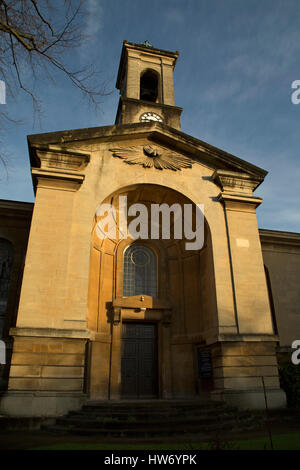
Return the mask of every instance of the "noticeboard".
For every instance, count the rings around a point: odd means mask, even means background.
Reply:
[[[212,366],[211,356],[211,352],[207,349],[199,348],[197,349],[198,365],[198,375],[199,379],[212,379],[213,375]]]

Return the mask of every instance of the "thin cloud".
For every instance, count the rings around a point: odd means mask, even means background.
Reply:
[[[99,0],[87,0],[86,3],[87,18],[86,22],[87,34],[91,37],[93,37],[101,30],[102,26],[103,9],[99,2]]]
[[[182,8],[169,8],[166,12],[166,18],[168,22],[179,23],[177,24],[185,22],[184,21],[184,16]]]
[[[103,25],[103,8],[98,0],[87,0],[85,3],[85,35],[86,39],[78,50],[79,56],[81,62],[85,62],[87,56],[90,56],[91,52],[91,43],[97,40],[99,45],[100,42],[99,39],[100,30],[101,32]]]

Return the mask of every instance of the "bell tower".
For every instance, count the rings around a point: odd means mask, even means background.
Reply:
[[[141,44],[135,44],[124,41],[118,73],[116,88],[120,90],[120,99],[115,124],[125,124],[154,121],[159,122],[180,130],[180,117],[182,109],[174,105],[174,90],[173,73],[178,56],[178,52],[171,52],[157,49],[150,45],[148,41]]]

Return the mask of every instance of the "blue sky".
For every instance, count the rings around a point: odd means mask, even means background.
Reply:
[[[114,89],[123,40],[139,43],[148,39],[154,47],[174,51],[178,50],[180,54],[175,71],[175,103],[183,108],[182,131],[233,154],[267,170],[269,174],[255,193],[265,200],[257,211],[259,226],[263,228],[300,232],[299,186],[300,172],[299,140],[300,134],[300,106],[291,103],[292,81],[300,79],[300,0],[86,0],[85,29],[91,33],[89,42],[76,51],[70,51],[67,59],[70,64],[94,63],[101,72],[99,79],[101,83],[105,81],[112,93],[104,98],[98,112],[83,101],[81,94],[61,75],[55,74],[55,83],[38,83],[37,90],[43,101],[42,127],[34,123],[31,103],[27,96],[19,92],[14,101],[9,97],[5,106],[11,115],[23,122],[18,125],[11,124],[5,131],[4,148],[8,162],[8,176],[3,174],[0,183],[0,199],[33,201],[26,136],[29,134],[114,124],[119,92]]]

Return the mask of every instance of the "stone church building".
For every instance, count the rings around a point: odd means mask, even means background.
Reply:
[[[267,175],[265,170],[182,132],[180,122],[181,108],[174,103],[173,71],[179,54],[154,48],[147,43],[135,45],[124,40],[116,86],[121,91],[115,125],[34,135],[27,137],[35,195],[35,204],[0,200],[0,323],[1,335],[6,344],[6,364],[1,365],[1,387],[0,412],[11,415],[54,416],[78,408],[88,400],[155,399],[202,399],[224,400],[243,408],[260,408],[264,406],[264,383],[270,408],[285,406],[285,394],[279,385],[278,364],[281,356],[290,354],[292,340],[300,339],[299,284],[300,260],[300,234],[258,229],[256,209],[263,201],[253,193]],[[120,200],[127,201],[128,220],[133,221],[139,207],[150,209],[162,204],[191,209],[193,228],[198,204],[204,207],[204,243],[197,249],[189,249],[188,237],[178,238],[175,233],[175,221],[167,238],[158,225],[158,236],[133,239],[121,224]],[[105,237],[99,235],[99,224],[106,215],[98,209],[108,203],[114,210],[114,225]]]

